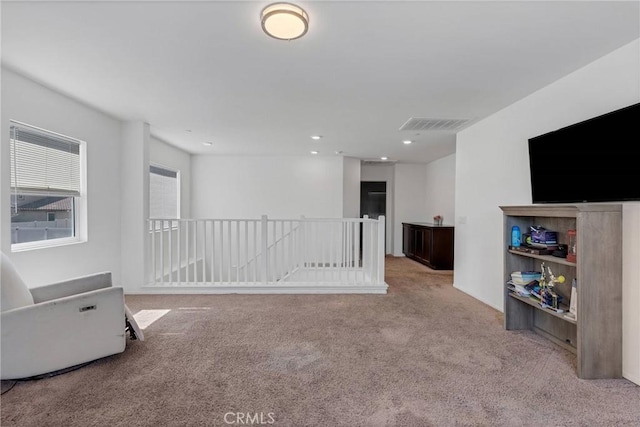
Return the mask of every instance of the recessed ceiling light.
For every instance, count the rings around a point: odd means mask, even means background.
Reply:
[[[316,151],[311,151],[310,153],[314,155],[318,154],[320,152]]]
[[[343,153],[343,151],[335,151],[335,154],[338,155]]]
[[[323,137],[320,135],[313,135],[312,134],[311,139],[315,140],[319,140]]]
[[[405,140],[404,139],[403,144],[408,145],[412,143],[414,141],[409,140]]]
[[[193,131],[190,129],[186,129],[186,132],[190,133]]]
[[[214,143],[210,142],[206,141],[208,142],[203,142],[203,145],[206,146],[212,146],[213,144]]]
[[[388,160],[388,157],[383,157],[385,156],[379,158],[384,161]]]

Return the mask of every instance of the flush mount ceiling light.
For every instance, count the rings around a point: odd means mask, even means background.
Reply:
[[[385,156],[379,158],[384,161],[388,160],[388,157],[383,157]]]
[[[315,140],[319,140],[323,137],[320,135],[313,135],[312,134],[311,139]]]
[[[403,144],[408,145],[412,143],[414,141],[409,140],[405,140],[404,139]]]
[[[311,154],[316,155],[320,153],[317,151],[310,151]]]
[[[213,146],[213,144],[214,143],[210,142],[206,141],[208,142],[203,142],[203,145],[206,146]]]
[[[267,35],[280,40],[293,40],[302,37],[308,30],[309,19],[307,13],[300,7],[290,3],[279,2],[268,5],[261,11],[261,24],[264,31]]]

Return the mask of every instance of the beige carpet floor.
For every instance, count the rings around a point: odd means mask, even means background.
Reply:
[[[248,413],[256,426],[255,414],[263,414],[262,422],[280,426],[640,426],[640,387],[626,380],[579,380],[575,374],[575,356],[529,331],[503,331],[502,314],[453,288],[451,272],[435,272],[405,258],[388,258],[386,279],[390,287],[388,295],[326,295],[126,296],[131,311],[158,309],[171,310],[145,330],[146,341],[128,341],[126,352],[94,362],[73,372],[35,381],[20,381],[1,397],[1,426],[213,426],[242,425],[233,414],[225,419],[225,413]]]

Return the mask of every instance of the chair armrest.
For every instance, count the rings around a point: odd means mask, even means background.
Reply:
[[[0,316],[1,338],[2,345],[0,358],[2,379],[24,378],[65,368],[124,351],[126,346],[124,292],[122,287],[111,287],[83,293],[2,312]]]
[[[112,280],[110,272],[101,272],[68,280],[30,289],[35,304],[52,300],[70,296],[99,289],[112,287]]]

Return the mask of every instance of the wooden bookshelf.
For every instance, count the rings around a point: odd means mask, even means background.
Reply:
[[[531,330],[577,354],[577,377],[586,379],[622,377],[622,204],[584,204],[555,205],[500,206],[503,213],[504,269],[504,327],[508,330]],[[577,278],[577,319],[570,319],[559,313],[541,307],[537,301],[515,294],[508,289],[506,284],[513,271],[539,271],[542,262],[549,266],[556,276],[563,275],[566,279],[564,284],[555,286],[555,290],[563,296],[563,303],[570,306],[572,280]],[[577,231],[578,257],[575,263],[554,256],[533,254],[509,249],[511,229],[516,224],[524,233],[532,226],[542,226],[549,230],[557,231],[559,243],[568,243],[567,231],[572,229]]]

